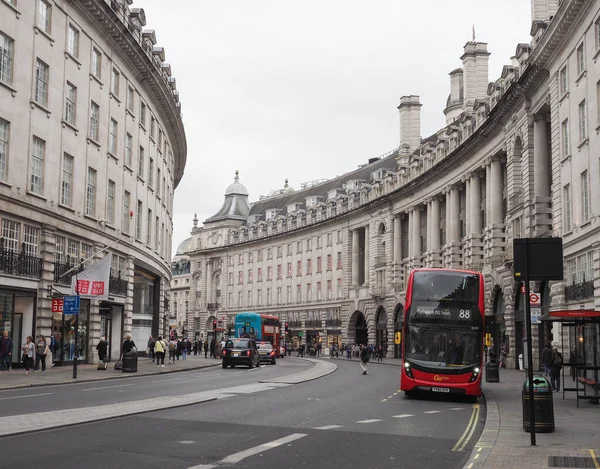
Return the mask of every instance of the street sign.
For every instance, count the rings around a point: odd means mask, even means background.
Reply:
[[[52,301],[52,305],[51,309],[52,313],[63,313],[63,298],[53,298]]]
[[[540,298],[538,294],[534,293],[531,293],[530,296],[530,302],[532,306],[535,305],[539,305]]]
[[[80,296],[65,296],[63,306],[63,314],[68,315],[75,315],[79,314],[80,306]]]

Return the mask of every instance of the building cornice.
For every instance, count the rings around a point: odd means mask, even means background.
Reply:
[[[140,82],[148,88],[166,118],[173,148],[175,166],[174,171],[174,188],[176,188],[182,178],[187,158],[187,143],[183,124],[180,112],[172,92],[169,88],[163,75],[164,71],[158,69],[144,51],[141,45],[118,16],[104,0],[80,0],[69,3],[75,9],[102,33],[104,37],[112,41],[115,46],[115,51],[120,53],[138,73]]]

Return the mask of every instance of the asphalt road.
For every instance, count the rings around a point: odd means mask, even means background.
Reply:
[[[68,469],[108,467],[112,469],[169,467],[203,469],[223,467],[258,469],[273,467],[279,469],[342,468],[346,469],[427,468],[459,468],[464,464],[483,427],[484,408],[465,402],[444,400],[445,395],[435,399],[407,399],[398,391],[399,367],[371,365],[367,376],[362,375],[358,363],[338,360],[338,371],[323,378],[293,386],[114,420],[0,439],[0,451],[3,467],[23,466]],[[245,379],[243,372],[234,378]]]
[[[307,361],[287,357],[277,361],[277,365],[263,365],[259,368],[250,369],[242,367],[224,369],[220,366],[185,372],[127,378],[32,388],[0,391],[0,417],[48,411],[119,403],[169,395],[182,395],[256,382],[261,380],[294,374],[314,366]]]

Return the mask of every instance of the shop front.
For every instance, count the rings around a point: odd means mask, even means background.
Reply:
[[[87,354],[89,335],[90,300],[81,298],[80,303],[80,311],[79,315],[69,314],[64,314],[61,312],[53,312],[52,317],[52,328],[50,346],[52,353],[52,359],[54,366],[60,366],[72,362],[76,356],[77,360],[84,363],[88,363],[88,358]]]
[[[36,297],[34,292],[23,291],[2,289],[0,292],[0,333],[7,331],[13,343],[12,356],[13,367],[21,362],[21,347],[26,341],[28,335],[34,336],[35,326]]]
[[[101,301],[99,305],[100,323],[100,337],[105,338],[108,343],[108,355],[107,360],[116,360],[120,355],[120,346],[124,339],[122,335],[124,315],[124,305],[107,301]]]

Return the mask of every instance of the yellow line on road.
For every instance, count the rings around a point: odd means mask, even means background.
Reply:
[[[594,450],[589,450],[590,453],[595,466],[598,469],[600,469],[600,463],[597,458]]]
[[[480,404],[473,404],[473,410],[470,419],[466,428],[464,432],[451,451],[462,451],[472,436],[477,425],[480,408]]]

